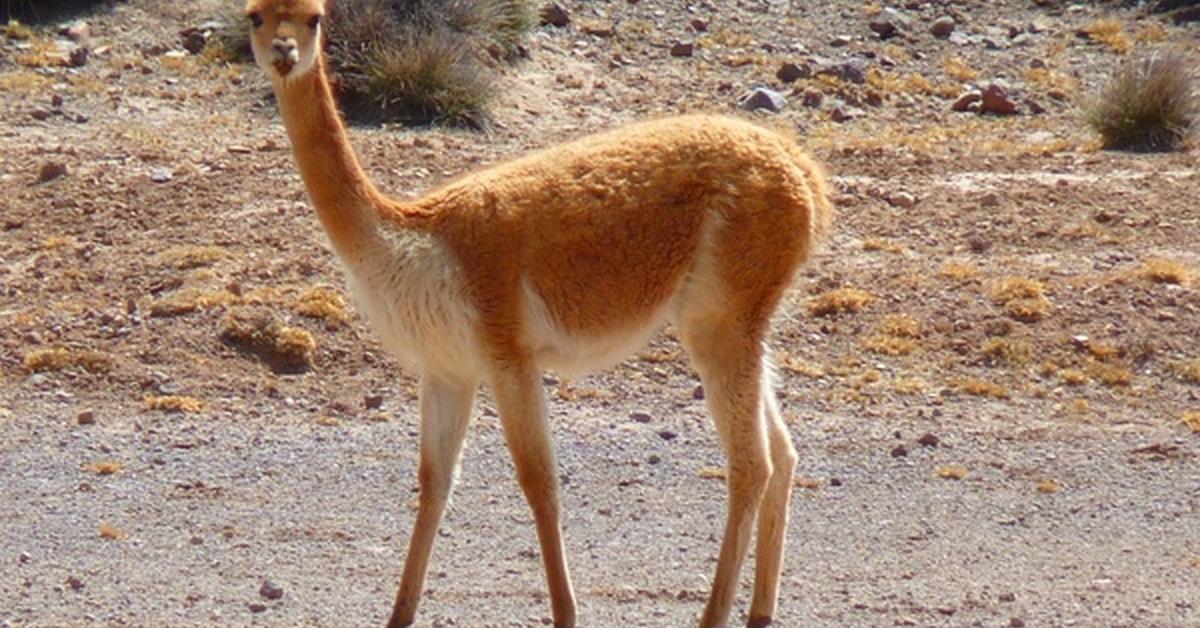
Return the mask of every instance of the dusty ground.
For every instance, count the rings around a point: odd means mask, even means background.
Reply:
[[[785,406],[801,455],[779,625],[1200,626],[1200,439],[1182,419],[1200,408],[1200,223],[1195,152],[1143,155],[1098,152],[1076,105],[1123,55],[1074,31],[1109,15],[1118,20],[1137,54],[1166,41],[1196,52],[1196,28],[1101,5],[1039,8],[1028,2],[910,2],[911,35],[880,42],[866,25],[874,8],[860,3],[685,2],[568,2],[573,24],[535,32],[528,60],[508,70],[490,134],[434,129],[355,129],[354,139],[380,187],[406,196],[475,166],[622,122],[686,109],[735,112],[742,93],[762,83],[793,94],[781,114],[741,113],[796,133],[834,174],[840,211],[835,234],[797,282],[777,329]],[[0,497],[0,621],[7,625],[379,625],[389,611],[412,517],[416,458],[413,380],[400,374],[353,313],[305,317],[302,298],[342,292],[341,276],[306,201],[265,83],[253,68],[221,65],[182,52],[178,32],[215,14],[215,3],[135,0],[89,17],[91,57],[83,68],[58,68],[52,27],[0,49]],[[685,362],[668,331],[642,353],[608,373],[570,384],[549,378],[564,491],[566,535],[584,626],[688,626],[702,606],[723,520],[722,459]],[[420,625],[521,626],[546,622],[548,610],[530,517],[515,484],[487,395],[480,399],[458,490],[436,550]],[[312,369],[282,373],[220,338],[225,313],[251,304],[316,338]],[[860,57],[874,73],[866,86],[813,78],[785,86],[774,75],[780,63]],[[949,111],[957,92],[1004,78],[1027,113],[1003,119]],[[931,37],[928,25],[947,12],[960,18],[958,42]],[[1006,306],[1000,284],[1016,277],[1032,300]],[[837,295],[862,308],[814,316],[812,309],[848,288]],[[840,95],[861,113],[838,125],[828,112]],[[147,399],[192,406],[191,413],[149,409]],[[677,40],[696,43],[693,58],[669,56]],[[66,165],[65,176],[38,182],[47,163]],[[277,601],[259,594],[265,579],[283,588]],[[813,91],[825,94],[821,109],[800,104]],[[1026,98],[1048,110],[1033,116]]]

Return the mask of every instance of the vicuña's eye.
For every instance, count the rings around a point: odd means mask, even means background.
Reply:
[[[308,20],[308,25],[310,28],[315,30],[319,25],[321,21],[321,15],[314,15]]]
[[[253,27],[257,28],[263,25],[263,20],[259,13],[255,12],[248,15],[249,20],[251,21]]]

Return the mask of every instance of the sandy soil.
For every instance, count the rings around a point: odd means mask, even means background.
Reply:
[[[1075,32],[1105,16],[1117,19],[1139,54],[1166,42],[1197,52],[1196,28],[1106,5],[1038,6],[1024,2],[908,2],[909,34],[880,42],[861,3],[642,2],[566,2],[573,23],[534,32],[528,60],[506,70],[490,133],[443,129],[355,128],[354,140],[379,186],[402,197],[504,157],[635,119],[697,109],[739,114],[794,132],[832,172],[840,211],[834,235],[797,281],[776,328],[784,405],[800,454],[779,626],[1200,626],[1200,440],[1183,418],[1200,410],[1200,222],[1195,152],[1149,155],[1098,152],[1077,107],[1123,55]],[[351,307],[338,317],[341,274],[306,200],[266,84],[253,67],[227,66],[182,51],[179,31],[214,16],[217,3],[134,0],[90,16],[87,65],[61,68],[52,24],[29,41],[0,40],[0,518],[0,625],[380,625],[389,612],[413,515],[416,453],[415,385],[380,348]],[[562,475],[567,547],[586,626],[675,626],[693,624],[702,608],[723,522],[722,457],[684,357],[669,330],[614,370],[572,383],[547,376]],[[437,545],[419,626],[528,626],[550,621],[531,518],[517,488],[487,394],[480,398],[456,495]],[[251,306],[315,337],[312,368],[288,373],[221,339],[226,313]],[[1005,118],[950,111],[957,93],[1004,78],[1024,114]],[[783,62],[813,62],[859,58],[873,75],[864,85],[814,77],[785,85],[774,75]],[[780,90],[790,102],[779,114],[738,112],[741,95],[761,84]],[[1004,302],[1001,284],[1014,278],[1033,291],[1034,316]],[[929,24],[946,13],[959,17],[958,40],[933,38]],[[862,308],[814,315],[834,290]],[[315,294],[336,306],[315,317],[303,304]],[[149,408],[147,400],[199,407],[181,413]],[[858,117],[836,124],[830,111],[839,101]],[[39,182],[47,163],[65,165],[66,175]],[[679,41],[696,43],[693,57],[670,56]],[[824,95],[819,109],[801,104],[811,91]],[[749,569],[735,613],[746,612]],[[263,594],[264,580],[283,589],[277,600]]]

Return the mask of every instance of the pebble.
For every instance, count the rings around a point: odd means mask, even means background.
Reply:
[[[159,183],[166,183],[173,179],[173,173],[171,169],[162,167],[157,168],[152,168],[150,176],[152,182]]]
[[[916,203],[916,198],[912,195],[906,192],[898,192],[887,195],[886,199],[889,204],[895,207],[906,208],[914,207]]]
[[[652,422],[652,418],[650,414],[643,412],[635,412],[630,415],[630,419],[637,423],[642,423],[644,424]]]
[[[48,182],[61,177],[67,175],[69,171],[66,165],[60,162],[44,162],[39,169],[38,182],[42,183]]]
[[[1008,624],[1010,628],[1024,628],[1026,624],[1023,620],[1017,617],[1010,618],[1009,624]]]
[[[848,46],[852,42],[852,38],[846,35],[838,35],[831,40],[829,45],[833,47],[841,47]]]
[[[744,110],[753,111],[761,109],[765,109],[774,112],[779,112],[787,105],[787,101],[782,94],[773,90],[763,87],[759,87],[752,92],[742,101],[741,106]]]
[[[267,607],[261,603],[256,602],[248,604],[248,608],[251,613],[261,613],[267,610]]]
[[[703,400],[705,397],[705,393],[703,385],[697,385],[694,389],[692,393],[692,398],[695,400]]]
[[[76,419],[78,425],[93,425],[96,421],[95,414],[93,410],[88,409],[80,412],[77,416]]]
[[[811,108],[820,108],[824,99],[823,93],[817,90],[809,90],[804,93],[802,103],[805,106]]]
[[[966,112],[971,110],[971,105],[978,103],[982,100],[982,94],[977,91],[971,91],[963,94],[958,97],[951,106],[951,110],[958,112]]]
[[[365,396],[364,400],[364,405],[366,409],[378,409],[382,407],[384,399],[383,394],[373,394]]]
[[[865,62],[859,59],[850,59],[842,62],[826,62],[819,64],[813,73],[817,75],[831,75],[835,76],[841,80],[861,85],[866,83],[867,68]]]
[[[694,53],[694,42],[678,42],[673,44],[670,50],[670,55],[673,57],[692,57]]]
[[[283,597],[284,592],[283,588],[268,580],[264,580],[260,588],[259,593],[263,598],[270,600],[277,600]]]
[[[908,29],[911,24],[909,20],[904,14],[897,10],[892,8],[885,8],[871,19],[869,23],[869,28],[878,35],[880,39],[888,39],[896,36]]]
[[[677,433],[671,430],[664,429],[658,432],[659,437],[665,440],[669,441],[673,440],[677,438]]]
[[[906,457],[908,453],[907,449],[902,445],[896,445],[890,452],[891,457],[895,458]]]
[[[84,582],[79,578],[75,576],[69,576],[66,581],[69,587],[74,591],[78,591],[82,590],[85,586]]]
[[[556,2],[551,2],[544,6],[540,11],[540,19],[542,24],[547,24],[559,27],[565,27],[572,21],[566,8]]]
[[[954,31],[957,24],[953,17],[943,16],[934,21],[930,30],[931,34],[939,38],[948,38]]]
[[[784,62],[780,67],[776,74],[777,78],[784,83],[791,83],[797,80],[810,78],[812,75],[812,69],[808,64],[798,65],[794,63]]]
[[[935,435],[931,433],[926,433],[917,440],[919,444],[924,447],[934,447],[938,446],[940,439]]]
[[[1001,593],[998,597],[999,601],[1004,602],[1014,602],[1016,598],[1014,593],[1009,592]]]
[[[697,32],[707,32],[708,28],[708,22],[702,19],[696,18],[690,22],[691,27]]]
[[[86,22],[81,20],[77,20],[70,23],[61,28],[59,33],[65,36],[72,41],[77,42],[81,42],[90,39],[91,35],[90,25]]]
[[[24,551],[19,554],[18,559],[21,564],[28,564],[32,558],[28,552],[24,552]]]

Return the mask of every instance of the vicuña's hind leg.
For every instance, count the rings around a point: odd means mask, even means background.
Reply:
[[[421,438],[419,472],[419,507],[411,538],[400,587],[388,628],[398,628],[411,625],[417,609],[433,544],[452,486],[455,468],[458,463],[470,416],[476,386],[475,382],[464,382],[425,375],[422,379],[420,392]]]
[[[733,316],[724,316],[719,320],[683,321],[682,339],[703,382],[709,409],[727,455],[727,488],[729,496],[726,526],[710,596],[700,623],[705,628],[725,626],[736,591],[741,566],[746,556],[756,514],[772,471],[767,438],[760,404],[762,371],[760,338],[756,337],[757,326],[751,326]]]
[[[509,450],[513,460],[518,481],[533,512],[551,600],[555,628],[574,628],[576,619],[576,604],[567,566],[560,524],[560,508],[557,493],[557,473],[540,374],[530,364],[506,364],[494,369],[491,378],[493,393]]]
[[[793,476],[797,456],[775,396],[774,375],[768,358],[764,355],[761,394],[773,470],[758,514],[755,580],[748,624],[749,628],[758,628],[769,625],[775,615],[778,593]]]

